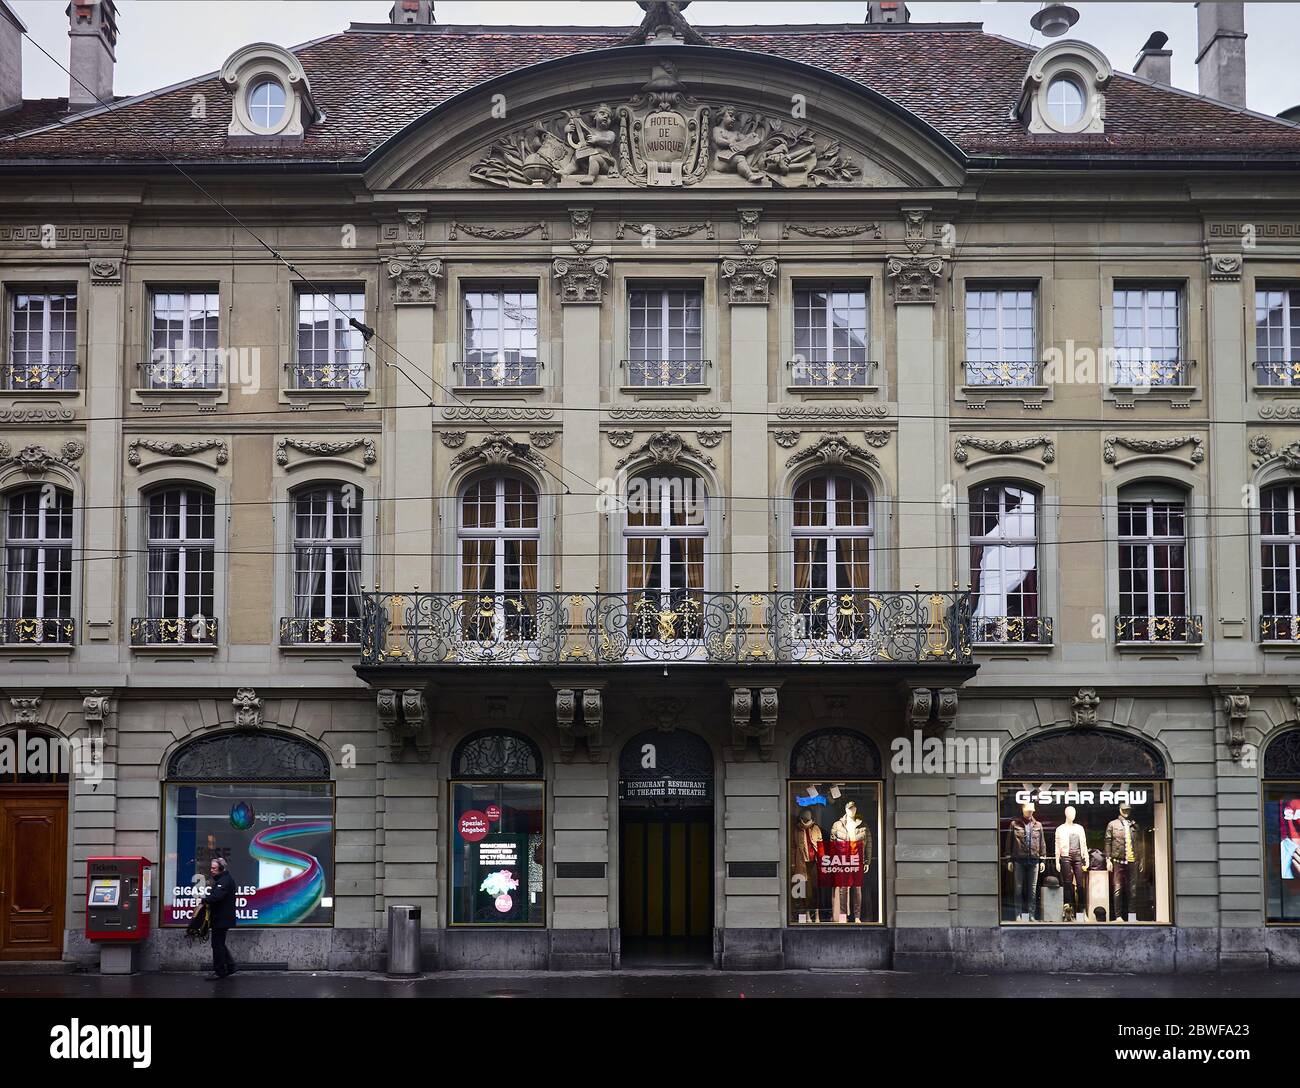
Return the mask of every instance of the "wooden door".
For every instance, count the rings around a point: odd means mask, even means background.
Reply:
[[[33,960],[62,958],[66,889],[67,785],[52,787],[11,786],[0,789],[0,960]]]

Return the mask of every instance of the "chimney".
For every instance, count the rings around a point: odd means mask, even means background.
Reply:
[[[434,10],[434,0],[395,0],[389,14],[389,20],[392,24],[403,25],[431,25],[435,23]]]
[[[1169,38],[1164,32],[1156,31],[1151,34],[1141,50],[1133,69],[1135,75],[1163,85],[1171,85],[1171,65],[1172,51],[1165,48]]]
[[[907,23],[911,18],[905,2],[868,2],[865,23],[870,24],[888,24]]]
[[[19,107],[22,103],[22,38],[26,29],[25,25],[6,0],[0,0],[0,114]]]
[[[1246,85],[1244,4],[1240,2],[1211,3],[1197,2],[1198,52],[1196,61],[1198,72],[1198,89],[1202,95],[1242,107],[1246,106]]]
[[[79,112],[113,100],[113,78],[117,37],[116,12],[113,0],[73,0],[66,9],[70,22],[70,70],[69,111]]]

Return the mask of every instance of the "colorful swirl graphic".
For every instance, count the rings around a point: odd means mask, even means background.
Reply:
[[[262,830],[249,842],[249,855],[255,859],[282,865],[297,871],[291,878],[267,888],[262,888],[247,898],[247,906],[240,909],[257,911],[255,917],[248,920],[248,924],[289,924],[302,921],[316,909],[322,897],[325,879],[323,868],[314,856],[282,844],[283,840],[306,835],[332,833],[332,822],[322,820],[287,824]]]

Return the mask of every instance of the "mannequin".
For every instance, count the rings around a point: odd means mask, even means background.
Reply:
[[[1103,846],[1107,869],[1110,874],[1111,918],[1118,921],[1128,921],[1132,903],[1133,883],[1136,874],[1141,874],[1144,869],[1141,833],[1135,821],[1131,820],[1131,806],[1127,803],[1120,803],[1118,811],[1118,816],[1107,825]]]
[[[822,830],[815,821],[811,812],[804,810],[794,828],[794,840],[792,845],[793,875],[804,878],[805,898],[809,905],[810,920],[815,923],[821,922],[821,908],[818,879],[817,860],[818,849],[823,839]]]
[[[1035,805],[1027,801],[1021,808],[1021,816],[1011,821],[1011,848],[1007,868],[1013,875],[1013,894],[1018,921],[1035,921],[1038,880],[1045,867],[1045,839],[1042,824],[1035,818]]]
[[[831,841],[859,843],[862,862],[863,879],[870,868],[871,857],[871,846],[865,822],[858,818],[856,802],[848,801],[845,805],[843,817],[832,825]],[[862,880],[849,887],[835,887],[833,920],[847,922],[851,913],[855,923],[862,924],[862,903],[863,897]]]
[[[1064,811],[1064,822],[1057,827],[1055,833],[1055,859],[1068,897],[1073,906],[1076,917],[1085,912],[1087,902],[1086,879],[1084,875],[1090,868],[1086,839],[1086,831],[1074,821],[1077,813],[1075,806],[1067,806]]]

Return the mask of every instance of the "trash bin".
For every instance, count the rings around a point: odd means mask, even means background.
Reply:
[[[421,907],[412,905],[389,905],[388,910],[388,958],[387,975],[392,976],[411,976],[420,974],[420,945]]]

